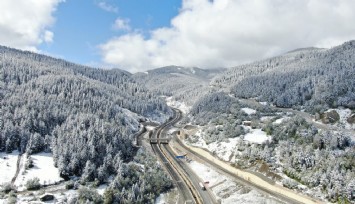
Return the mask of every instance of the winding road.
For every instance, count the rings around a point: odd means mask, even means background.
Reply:
[[[155,153],[164,166],[167,171],[173,179],[175,184],[179,191],[180,195],[179,203],[187,203],[210,204],[217,203],[215,198],[211,191],[201,189],[198,183],[202,182],[198,176],[190,169],[188,165],[181,160],[176,158],[177,156],[171,148],[168,143],[162,143],[158,141],[158,142],[151,143],[152,148]],[[154,138],[160,139],[161,138],[166,138],[166,131],[179,121],[182,117],[181,111],[174,109],[174,116],[172,119],[158,127],[158,128],[152,136]]]

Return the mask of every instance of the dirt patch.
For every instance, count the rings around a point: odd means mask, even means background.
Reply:
[[[185,125],[183,128],[183,129],[188,130],[193,130],[197,129],[197,126],[191,125]]]
[[[262,173],[268,177],[274,180],[281,180],[282,178],[281,176],[271,171],[269,165],[264,162],[263,161],[259,169],[257,170],[261,173]]]
[[[338,113],[334,110],[331,111],[327,112],[326,112],[321,115],[321,119],[324,124],[327,124],[332,123],[332,124],[338,121],[339,121],[340,117]]]
[[[355,114],[352,114],[347,120],[347,122],[351,124],[355,124]]]
[[[260,167],[259,170],[259,172],[264,173],[270,172],[269,171],[269,166],[265,163],[263,162]]]

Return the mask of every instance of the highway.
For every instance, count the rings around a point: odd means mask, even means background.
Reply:
[[[199,185],[199,182],[203,182],[187,164],[185,161],[177,158],[169,143],[157,140],[159,141],[155,143],[151,143],[152,147],[158,158],[162,162],[166,169],[173,179],[181,195],[179,203],[204,203],[202,204],[218,203],[210,190],[202,190]],[[279,186],[275,186],[274,184],[260,178],[257,175],[246,172],[242,170],[233,168],[229,164],[225,164],[206,152],[204,153],[197,153],[204,150],[185,146],[178,138],[174,137],[175,145],[177,145],[190,155],[193,155],[205,162],[203,163],[217,169],[225,174],[235,178],[235,179],[244,184],[250,186],[270,195],[274,196],[287,203],[293,203],[297,204],[302,203],[318,203],[320,202],[306,196],[301,195]],[[158,128],[152,136],[152,138],[165,138],[168,130],[182,118],[181,110],[174,109],[175,113],[172,119],[158,127]]]
[[[252,187],[260,191],[273,196],[287,203],[301,204],[302,203],[311,203],[313,204],[322,202],[304,195],[299,194],[283,187],[282,186],[278,186],[268,180],[263,178],[258,175],[239,169],[233,167],[229,164],[220,160],[216,158],[207,151],[199,148],[195,148],[190,146],[185,145],[178,137],[174,137],[174,146],[177,146],[190,156],[192,155],[202,161],[206,165],[210,166],[225,174],[234,178],[241,183]]]
[[[171,176],[175,184],[179,191],[180,195],[179,199],[179,203],[183,203],[212,204],[217,202],[213,195],[211,191],[207,191],[200,188],[199,182],[202,182],[198,176],[194,173],[184,161],[177,159],[175,154],[172,150],[168,143],[163,143],[158,141],[157,143],[151,143],[152,148],[155,153],[164,166],[167,171]],[[172,119],[158,127],[158,128],[152,136],[154,138],[166,138],[166,131],[170,128],[180,120],[181,120],[182,116],[181,112],[174,108],[174,116]]]

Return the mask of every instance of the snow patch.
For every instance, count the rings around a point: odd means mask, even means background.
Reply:
[[[10,183],[15,174],[16,171],[17,161],[19,153],[18,151],[13,151],[12,153],[8,153],[10,154],[0,152],[0,185],[3,183]]]
[[[25,185],[27,181],[36,177],[40,179],[40,183],[43,185],[44,184],[53,184],[55,183],[63,180],[64,179],[60,177],[59,170],[54,165],[53,158],[51,153],[40,153],[32,155],[31,154],[31,158],[33,162],[34,167],[31,168],[27,170],[25,168],[25,164],[27,160],[26,156],[23,156],[22,161],[20,167],[20,171],[15,183],[19,190],[23,190],[25,189]]]
[[[266,133],[260,129],[252,129],[251,131],[244,136],[244,140],[247,141],[254,143],[261,144],[265,142],[266,141],[271,139],[271,137],[266,135]]]
[[[242,108],[240,109],[246,113],[246,114],[251,115],[256,113],[256,110],[249,108]]]
[[[289,119],[289,117],[282,117],[284,118],[280,118],[274,121],[273,124],[281,124],[283,122],[285,122],[283,121]]]
[[[108,187],[108,185],[107,184],[103,184],[101,185],[97,188],[97,192],[101,195],[103,195],[105,191]]]
[[[214,142],[209,144],[207,148],[209,151],[215,154],[220,158],[225,161],[236,162],[233,160],[235,160],[233,156],[237,145],[240,140],[240,138],[229,138],[227,142]]]

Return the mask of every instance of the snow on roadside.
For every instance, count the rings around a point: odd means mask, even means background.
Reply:
[[[26,170],[24,165],[27,161],[27,160],[26,156],[23,156],[22,160],[23,160],[19,174],[15,182],[15,185],[18,186],[18,190],[22,190],[25,189],[25,185],[28,180],[37,177],[40,179],[40,183],[43,185],[44,184],[51,184],[64,180],[60,177],[58,168],[54,167],[54,165],[53,158],[51,153],[39,153],[37,154],[31,155],[34,167],[30,168],[31,169]]]
[[[242,111],[249,115],[255,114],[256,112],[256,110],[249,108],[241,108]]]
[[[201,126],[198,131],[194,134],[195,139],[197,139],[192,143],[188,143],[193,146],[207,149],[210,152],[214,154],[219,158],[225,161],[231,162],[235,162],[235,155],[234,155],[236,147],[240,139],[239,137],[235,138],[229,138],[225,140],[227,141],[218,142],[214,142],[207,144],[203,138],[203,133]]]
[[[6,153],[0,152],[0,185],[4,183],[10,183],[15,174],[16,171],[17,161],[19,153],[18,151],[13,151],[13,152],[8,154]]]
[[[281,203],[271,197],[266,196],[262,194],[257,191],[243,185],[239,184],[232,178],[224,175],[205,165],[195,161],[191,161],[189,164],[190,168],[205,182],[207,181],[209,182],[208,186],[212,191],[215,196],[216,196],[217,200],[220,200],[222,204],[245,203]]]
[[[181,110],[184,114],[186,114],[190,111],[191,107],[187,106],[186,104],[182,102],[176,101],[173,100],[172,97],[167,97],[169,98],[166,98],[167,105]]]
[[[247,141],[254,143],[261,144],[265,142],[266,141],[271,139],[271,137],[266,135],[266,132],[265,132],[260,129],[251,129],[249,133],[248,133],[244,136],[244,140]]]

